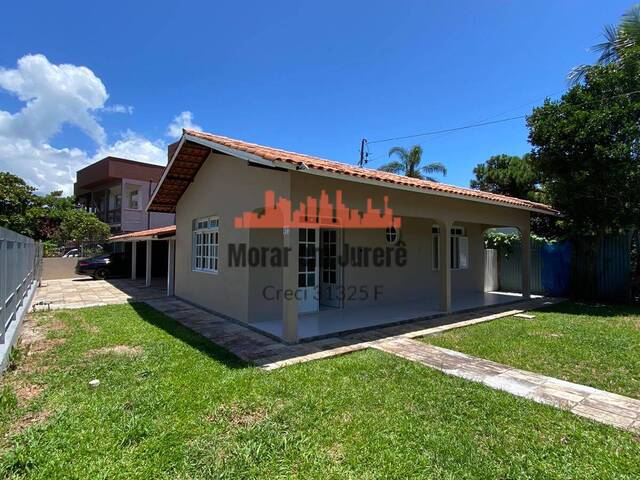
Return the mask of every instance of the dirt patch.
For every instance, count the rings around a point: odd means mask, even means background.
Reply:
[[[55,347],[60,345],[65,342],[65,338],[56,338],[52,339],[45,339],[35,343],[28,344],[26,350],[26,355],[28,356],[36,354],[40,354],[48,351]]]
[[[629,324],[636,329],[640,329],[640,316],[636,315],[631,315],[633,316],[625,316],[621,317],[621,320]]]
[[[85,356],[90,357],[107,354],[114,354],[124,356],[134,357],[139,355],[143,352],[142,348],[138,346],[120,345],[116,345],[114,346],[104,347],[90,350],[85,353]]]
[[[91,324],[86,324],[84,327],[86,331],[93,334],[97,334],[100,333],[100,328],[95,325]]]
[[[12,424],[7,433],[6,437],[11,437],[16,436],[21,434],[25,431],[30,427],[43,422],[47,420],[51,416],[51,412],[45,409],[45,410],[34,412],[28,412],[19,418]]]
[[[225,421],[231,426],[235,428],[248,428],[264,421],[268,418],[268,412],[266,408],[260,407],[253,409],[241,406],[235,403],[220,406],[216,411],[207,416],[207,420],[211,422],[216,422]]]
[[[64,342],[64,338],[47,338],[50,331],[63,331],[67,329],[64,323],[53,316],[49,316],[50,321],[45,321],[38,324],[35,318],[29,315],[24,323],[19,342],[19,346],[25,349],[27,355],[44,352]]]
[[[343,461],[344,457],[344,449],[342,444],[336,443],[330,447],[327,453],[329,458],[335,463],[339,463]]]
[[[35,384],[30,384],[18,382],[11,385],[11,387],[16,396],[18,400],[18,404],[21,408],[27,404],[36,397],[44,390],[44,386]]]

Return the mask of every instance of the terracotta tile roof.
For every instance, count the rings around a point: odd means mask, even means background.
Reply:
[[[161,235],[165,236],[169,236],[176,233],[176,227],[174,224],[170,226],[160,227],[157,228],[128,233],[113,236],[108,239],[111,241],[124,240],[128,239],[146,237],[156,237]]]
[[[226,137],[184,128],[183,134],[195,140],[200,139],[217,144],[224,147],[255,156],[268,161],[281,162],[299,166],[304,165],[310,169],[320,170],[337,174],[388,183],[391,188],[395,185],[413,187],[440,194],[449,195],[470,200],[483,201],[539,211],[551,214],[559,213],[548,205],[521,199],[426,180],[416,179],[400,175],[338,162],[275,148],[263,146]],[[176,185],[168,185],[163,189],[162,183],[158,188],[159,199],[154,198],[148,207],[149,211],[175,211],[175,204],[184,191],[180,192],[182,188],[187,189],[187,181],[184,186]],[[182,148],[186,147],[192,150],[196,145],[191,142],[186,142]],[[189,152],[191,162],[196,162],[198,157],[193,152]],[[200,166],[194,166],[194,176]]]

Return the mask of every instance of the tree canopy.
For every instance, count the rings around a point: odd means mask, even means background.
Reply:
[[[98,219],[94,214],[76,209],[74,196],[64,196],[62,191],[55,191],[43,196],[37,195],[35,188],[27,184],[22,178],[7,172],[0,172],[0,225],[16,232],[33,238],[37,240],[55,240],[61,243],[65,243],[69,241],[79,242],[100,241],[109,236],[109,226]]]
[[[0,172],[0,225],[21,234],[34,237],[37,229],[37,214],[32,210],[38,206],[38,200],[35,194],[35,188],[29,185],[21,178],[8,172]]]
[[[105,240],[109,235],[110,231],[108,225],[101,221],[92,213],[78,209],[66,210],[62,215],[62,220],[54,236],[57,241],[62,244],[73,242],[78,245],[84,242],[95,242]]]
[[[486,162],[477,165],[473,171],[475,178],[470,183],[471,188],[477,189],[493,193],[507,195],[518,198],[540,201],[540,193],[538,176],[531,166],[530,160],[531,154],[526,154],[522,157],[518,156],[501,154],[490,157]]]
[[[559,101],[547,100],[526,119],[530,130],[529,140],[533,147],[531,159],[532,167],[538,174],[548,200],[564,214],[568,229],[576,235],[602,235],[608,231],[638,226],[640,218],[640,203],[637,196],[640,191],[640,164],[638,155],[640,143],[640,51],[636,49],[626,53],[621,62],[592,66],[586,72],[584,82],[573,86]]]

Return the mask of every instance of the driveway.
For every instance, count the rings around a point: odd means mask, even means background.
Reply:
[[[37,290],[33,305],[34,310],[68,309],[128,303],[134,301],[142,301],[166,296],[165,279],[153,279],[151,287],[145,287],[143,281],[139,280],[135,281],[126,279],[95,280],[88,277],[79,278],[73,278],[50,280],[42,280],[42,284]]]

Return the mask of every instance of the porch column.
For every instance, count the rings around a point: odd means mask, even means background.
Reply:
[[[451,247],[451,227],[453,222],[450,220],[438,220],[439,230],[439,261],[440,283],[440,310],[450,314],[452,310],[451,295],[451,269],[450,265]]]
[[[133,240],[132,244],[131,261],[131,280],[136,280],[137,274],[137,242]]]
[[[285,252],[288,252],[286,265],[282,269],[282,288],[283,292],[282,301],[282,336],[285,341],[291,343],[296,343],[298,340],[298,300],[294,294],[297,290],[298,286],[298,229],[294,228],[284,228],[283,233],[283,247]]]
[[[523,226],[525,227],[520,227],[522,250],[522,277],[521,281],[522,293],[523,298],[530,299],[530,265],[531,261],[530,248],[530,225]]]
[[[152,264],[152,240],[146,240],[146,266],[145,287],[151,287],[151,282],[152,274],[151,276]]]
[[[175,239],[168,239],[168,258],[167,281],[167,296],[173,296],[175,292],[175,284],[174,286],[175,278]]]

